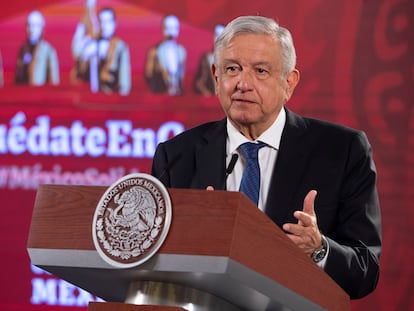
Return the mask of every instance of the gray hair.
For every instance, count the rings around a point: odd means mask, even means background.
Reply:
[[[217,68],[217,62],[220,51],[227,46],[236,35],[244,33],[261,34],[269,35],[279,42],[281,48],[282,68],[282,76],[284,77],[296,67],[296,53],[291,34],[288,29],[282,27],[274,20],[266,17],[258,16],[240,16],[229,23],[225,28],[219,37],[215,40],[214,49],[214,62]]]

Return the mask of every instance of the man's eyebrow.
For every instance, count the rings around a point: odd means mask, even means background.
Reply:
[[[261,65],[263,66],[272,67],[270,62],[266,61],[259,61],[252,64],[255,66]]]
[[[254,66],[262,65],[270,67],[272,66],[270,62],[266,61],[258,61],[251,64]],[[238,60],[231,58],[226,58],[228,59],[223,59],[222,62],[224,64],[231,63],[235,63],[239,64],[240,62]]]

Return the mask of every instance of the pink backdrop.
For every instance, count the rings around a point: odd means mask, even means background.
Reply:
[[[301,82],[288,106],[298,113],[342,123],[365,130],[373,146],[379,177],[378,183],[383,217],[383,254],[381,258],[381,278],[377,289],[372,295],[352,303],[352,310],[408,310],[414,303],[414,239],[411,233],[414,215],[412,207],[414,172],[414,65],[413,61],[414,49],[414,3],[410,0],[357,0],[353,1],[339,0],[257,0],[253,1],[201,0],[166,1],[148,0],[98,0],[98,6],[111,6],[116,9],[118,18],[117,34],[130,46],[132,73],[132,90],[130,96],[91,94],[85,85],[72,85],[69,81],[69,72],[73,65],[70,49],[71,39],[82,10],[83,1],[46,0],[2,2],[0,13],[0,49],[3,59],[4,85],[0,90],[0,193],[1,200],[0,237],[0,310],[75,310],[86,309],[85,302],[90,297],[41,272],[31,270],[26,244],[36,187],[47,179],[58,182],[108,184],[124,174],[135,171],[150,172],[152,146],[168,134],[172,136],[176,127],[188,128],[205,121],[224,117],[217,100],[193,94],[191,86],[200,54],[212,46],[212,30],[215,24],[228,22],[231,18],[244,14],[259,14],[275,18],[292,32],[297,50]],[[28,132],[38,126],[42,119],[48,122],[48,129],[70,129],[76,123],[87,131],[98,130],[110,135],[110,120],[132,128],[153,137],[141,145],[134,141],[127,129],[122,132],[127,142],[114,142],[118,147],[135,146],[135,151],[125,154],[78,154],[58,155],[37,153],[25,145],[22,151],[11,148],[12,134],[19,126]],[[182,26],[179,41],[187,48],[188,58],[185,94],[179,97],[153,96],[142,80],[146,49],[160,40],[160,22],[163,16],[171,13],[181,18]],[[46,17],[45,38],[57,48],[60,63],[61,83],[58,87],[27,87],[13,85],[14,69],[18,49],[25,37],[24,25],[27,14],[32,9],[39,9]]]

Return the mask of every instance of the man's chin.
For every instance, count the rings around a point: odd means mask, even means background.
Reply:
[[[249,126],[258,122],[258,119],[253,117],[251,114],[245,113],[244,114],[235,116],[232,119],[234,122],[243,126]]]

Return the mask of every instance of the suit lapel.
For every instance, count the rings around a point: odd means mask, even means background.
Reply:
[[[309,142],[306,138],[306,125],[303,118],[286,109],[287,117],[285,127],[283,131],[277,159],[270,184],[268,198],[266,204],[266,213],[274,222],[280,226],[288,220],[291,221],[293,213],[298,207],[294,200],[301,196],[299,185],[300,186],[303,173],[306,167],[306,159],[304,151],[308,149]],[[201,141],[197,146],[195,153],[195,171],[191,186],[193,188],[204,189],[211,184],[216,189],[223,189],[225,174],[226,144],[226,120],[225,118],[209,129]],[[300,197],[300,201],[303,202],[303,198]]]
[[[226,152],[226,118],[220,121],[205,134],[201,143],[197,146],[195,154],[195,173],[192,182],[192,187],[195,188],[205,189],[209,185],[213,186],[216,190],[223,189],[225,174]]]
[[[297,198],[303,172],[306,166],[305,155],[304,151],[307,150],[306,141],[306,125],[301,117],[293,113],[286,109],[287,115],[286,124],[282,134],[280,145],[276,162],[271,181],[265,212],[274,222],[280,226],[292,217],[294,210],[298,208],[294,203],[295,197]]]

